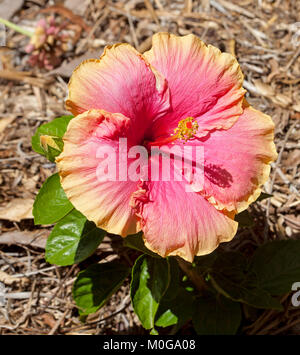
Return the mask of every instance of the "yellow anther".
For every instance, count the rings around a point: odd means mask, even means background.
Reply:
[[[199,126],[195,118],[191,117],[187,117],[187,118],[181,120],[178,124],[178,126],[174,131],[176,138],[180,139],[185,141],[185,142],[191,139],[197,131],[199,127]]]

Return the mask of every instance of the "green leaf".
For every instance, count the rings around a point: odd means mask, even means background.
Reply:
[[[85,270],[79,273],[73,287],[73,297],[77,305],[81,311],[81,315],[86,315],[95,312],[105,304],[108,300],[119,288],[130,273],[130,269],[127,267],[117,262],[113,261],[111,262],[96,264],[92,265]]]
[[[176,297],[170,300],[164,297],[162,299],[157,312],[155,326],[166,327],[177,324],[177,330],[183,325],[190,319],[192,318],[194,308],[193,307],[194,298],[191,294],[177,284],[178,289],[176,293]]]
[[[47,150],[45,151],[45,155],[48,160],[52,162],[55,162],[55,158],[59,155],[60,155],[60,154],[62,150],[58,150],[54,148],[50,147],[52,146],[47,146]]]
[[[198,335],[234,335],[237,331],[241,322],[241,311],[240,304],[229,299],[221,295],[217,295],[217,297],[203,298],[198,299],[195,303],[195,309],[194,314],[192,320],[195,330]]]
[[[159,304],[169,285],[170,275],[169,264],[167,260],[160,258],[160,259],[151,257],[147,255],[141,255],[136,261],[132,271],[131,291],[130,291],[132,304],[135,312],[139,318],[144,328],[151,329],[154,327],[154,320]]]
[[[154,328],[150,331],[150,335],[159,335],[158,331]]]
[[[168,257],[167,259],[169,266],[169,282],[168,287],[165,293],[164,294],[163,299],[167,302],[171,301],[172,300],[176,297],[179,290],[180,280],[180,270],[177,261],[172,257]]]
[[[193,297],[190,292],[187,292],[180,284],[180,272],[177,261],[173,258],[169,256],[168,260],[170,267],[170,279],[168,288],[163,296],[158,309],[155,319],[155,325],[162,327],[165,327],[177,324],[177,330],[192,316]]]
[[[147,248],[145,247],[142,236],[143,234],[143,232],[139,232],[139,233],[132,235],[128,235],[123,241],[124,246],[127,247],[137,250],[154,257],[160,258],[160,256],[159,255],[154,253]]]
[[[89,221],[77,210],[73,209],[72,211],[56,224],[47,240],[46,249],[46,258],[47,262],[62,266],[78,263],[90,256],[95,251],[97,247],[102,241],[106,233],[106,232],[96,227],[94,223]]]
[[[240,227],[245,227],[249,228],[254,226],[255,224],[254,220],[250,213],[246,210],[240,213],[235,216],[235,221],[237,221],[238,222]]]
[[[270,198],[274,196],[271,194],[266,193],[262,192],[261,193],[259,197],[258,197],[256,201],[262,201],[268,198]]]
[[[73,206],[68,199],[64,191],[61,186],[60,181],[59,175],[56,173],[48,178],[44,183],[41,188],[35,200],[33,207],[33,212],[34,220],[35,224],[52,224],[58,221],[71,211],[73,208]]]
[[[273,295],[282,295],[291,291],[292,284],[295,282],[300,281],[300,240],[282,240],[280,241],[273,241],[265,244],[259,248],[257,250],[253,256],[250,266],[250,270],[256,274],[260,287]]]
[[[62,116],[51,121],[51,122],[41,125],[36,131],[36,132],[32,138],[32,146],[33,150],[42,155],[46,156],[50,161],[54,162],[57,155],[59,155],[63,147],[63,143],[62,138],[65,132],[70,121],[74,116],[69,115],[67,116]],[[40,140],[41,136],[49,136],[53,138],[55,142],[59,149],[55,149],[49,146],[46,151],[41,144]]]
[[[220,251],[216,250],[215,251],[209,254],[201,256],[197,256],[194,258],[195,268],[196,271],[201,274],[204,274],[211,270],[212,267],[219,254],[219,252]]]
[[[210,274],[210,280],[217,291],[230,298],[235,301],[242,302],[257,308],[282,310],[282,307],[278,300],[273,298],[270,294],[261,288],[259,286],[257,278],[254,272],[248,271],[248,265],[247,261],[242,254],[234,252],[227,252],[219,255],[213,266],[213,270]]]

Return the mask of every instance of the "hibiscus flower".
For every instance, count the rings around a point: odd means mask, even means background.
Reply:
[[[145,246],[162,256],[177,255],[191,262],[195,256],[211,253],[221,242],[230,241],[236,233],[237,223],[234,219],[236,213],[243,211],[260,195],[261,187],[269,177],[270,163],[276,159],[276,152],[273,140],[274,125],[270,117],[250,107],[244,97],[243,76],[238,63],[233,56],[212,46],[207,46],[193,34],[181,37],[166,33],[154,34],[151,50],[141,54],[128,44],[117,44],[107,47],[100,59],[86,60],[74,71],[69,84],[69,95],[65,105],[76,117],[70,121],[64,140],[64,150],[57,159],[57,163],[63,189],[74,206],[99,227],[107,231],[124,237],[142,230]],[[175,144],[181,146],[203,147],[204,172],[202,188],[194,191],[187,191],[188,179],[165,181],[161,178],[135,181],[129,179],[101,180],[97,171],[99,164],[99,149],[108,145],[118,152],[120,138],[127,138],[128,148],[141,144],[148,151],[154,146],[170,147]],[[158,157],[149,156],[150,163],[159,164]],[[172,165],[176,160],[172,154]]]

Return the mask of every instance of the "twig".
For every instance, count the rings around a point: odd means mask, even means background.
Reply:
[[[31,37],[35,34],[34,33],[26,30],[27,29],[22,28],[19,26],[11,22],[0,17],[0,23],[1,23],[17,32],[18,32],[26,36]]]
[[[7,293],[3,296],[7,299],[27,299],[31,297],[32,295],[32,293],[30,292],[17,292],[13,293],[13,292],[11,293]],[[43,297],[47,297],[50,295],[45,293],[40,293],[39,295]]]
[[[48,307],[53,299],[54,299],[63,285],[66,280],[71,274],[74,270],[77,265],[78,264],[74,264],[68,271],[65,277],[64,278],[59,284],[56,291],[55,292],[50,298],[46,304],[45,307]]]
[[[22,316],[21,317],[14,326],[10,326],[0,325],[0,329],[3,328],[10,329],[8,330],[13,330],[19,328],[20,325],[26,320],[30,313],[32,303],[33,299],[34,291],[36,284],[36,278],[33,282],[31,289],[31,294],[29,299],[25,310]]]
[[[153,19],[156,23],[158,26],[159,24],[159,20],[157,15],[150,1],[148,0],[144,0],[145,5],[151,14]]]
[[[13,276],[15,277],[26,277],[34,275],[47,271],[55,269],[58,266],[52,266],[50,267],[49,267],[39,270],[29,272],[22,274],[17,274]]]
[[[6,70],[1,70],[0,73],[0,78],[10,80],[18,81],[22,81],[31,85],[37,86],[43,88],[47,83],[48,82],[40,78],[37,78],[29,76],[25,73],[16,71]]]
[[[127,295],[123,300],[121,303],[121,304],[117,309],[117,310],[106,317],[96,321],[90,322],[85,324],[86,326],[98,324],[102,323],[111,318],[112,318],[121,312],[126,308],[127,308],[130,302],[130,295]],[[81,325],[67,329],[65,329],[64,328],[63,333],[67,333],[74,330],[82,327],[82,325]]]
[[[268,193],[272,194],[276,176],[277,171],[277,167],[280,164],[284,149],[285,149],[285,146],[290,135],[297,124],[298,122],[296,121],[289,129],[282,144],[281,149],[278,155],[278,157],[275,163],[275,167],[270,186]],[[270,204],[271,202],[269,198],[267,204],[266,217],[266,221],[264,231],[264,237],[266,241],[267,239],[268,228],[270,213]]]
[[[131,34],[132,38],[133,41],[136,48],[140,47],[139,46],[139,44],[135,31],[132,19],[132,16],[129,10],[127,8],[127,16],[129,24]]]
[[[285,67],[284,69],[283,67],[283,72],[287,72],[290,67],[294,62],[300,54],[300,47],[299,47],[294,54],[291,59]]]
[[[297,319],[283,327],[272,332],[272,335],[276,335],[281,333],[300,323],[300,318],[298,314]]]
[[[66,316],[66,315],[69,310],[68,308],[61,316],[57,321],[54,326],[48,334],[49,335],[54,335],[55,333],[58,329],[61,324]]]
[[[195,270],[190,263],[186,262],[186,261],[179,257],[176,257],[176,261],[177,260],[179,266],[189,278],[195,286],[198,291],[202,294],[208,289],[208,286],[207,286],[205,281],[201,275],[197,272]]]
[[[223,0],[218,0],[219,4],[225,8],[226,8],[229,10],[233,11],[250,18],[252,19],[256,17],[255,16],[252,12],[248,11],[245,9],[237,5],[227,1]]]

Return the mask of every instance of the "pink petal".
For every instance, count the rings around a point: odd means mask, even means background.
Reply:
[[[43,18],[41,19],[37,22],[36,27],[41,27],[45,29],[46,29],[47,25],[47,23],[45,19]]]
[[[274,135],[274,125],[270,117],[250,107],[245,100],[243,113],[233,127],[225,131],[220,130],[211,133],[207,138],[203,140],[205,159],[205,169],[204,192],[211,202],[216,204],[217,208],[231,210],[239,212],[247,208],[249,204],[256,200],[261,192],[261,186],[268,180],[270,169],[270,162],[274,161],[277,157],[275,146],[273,141]]]
[[[54,34],[57,30],[58,29],[54,26],[52,26],[48,28],[46,32],[48,34],[46,35]]]
[[[26,45],[25,50],[26,53],[31,53],[35,48],[35,46],[31,43],[30,43]]]
[[[167,182],[157,181],[159,182],[145,182],[141,185],[140,190],[133,194],[131,204],[136,210],[139,217],[144,236],[145,245],[151,250],[157,253],[163,257],[170,255],[177,255],[188,261],[192,262],[195,255],[202,255],[210,253],[218,246],[220,242],[230,241],[235,235],[237,228],[237,224],[233,219],[235,214],[227,214],[218,210],[212,205],[202,196],[193,192],[185,192],[186,182],[165,181]]]
[[[69,96],[65,106],[75,115],[90,109],[102,109],[111,112],[120,113],[136,121],[136,129],[145,131],[147,126],[153,117],[159,116],[169,109],[169,95],[166,80],[150,66],[143,56],[128,44],[117,44],[106,48],[103,55],[99,60],[94,59],[85,61],[74,71],[69,84]]]
[[[132,209],[129,205],[130,197],[133,192],[137,190],[137,182],[128,181],[101,181],[99,174],[99,164],[101,160],[98,155],[99,149],[102,151],[107,147],[112,148],[118,153],[119,138],[128,134],[129,119],[120,114],[112,114],[99,110],[91,110],[79,115],[70,121],[67,131],[64,137],[64,147],[63,151],[56,161],[61,179],[62,186],[67,196],[74,206],[90,220],[95,222],[97,226],[111,233],[118,234],[124,236],[138,232],[137,219]]]
[[[162,120],[158,120],[153,130],[157,136],[172,133],[180,120],[190,116],[196,118],[199,124],[199,136],[204,135],[209,131],[215,129],[227,129],[232,126],[242,112],[242,102],[245,91],[242,87],[243,75],[235,58],[227,53],[222,53],[216,48],[212,46],[207,46],[197,37],[191,34],[181,37],[166,33],[159,33],[153,36],[153,48],[144,54],[151,64],[167,79],[170,90],[173,111]]]

